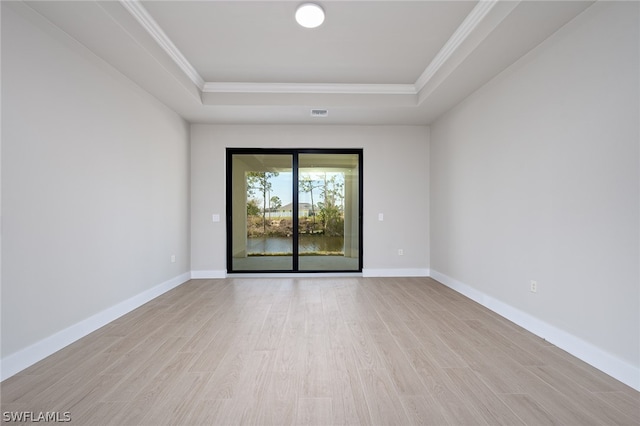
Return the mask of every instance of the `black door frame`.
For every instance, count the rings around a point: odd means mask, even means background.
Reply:
[[[353,149],[347,148],[343,149],[285,148],[226,148],[226,255],[227,273],[333,273],[340,272],[361,273],[363,268],[363,149]],[[358,154],[358,242],[359,246],[358,255],[358,270],[299,270],[298,216],[299,212],[299,179],[298,170],[300,154]],[[238,154],[249,155],[292,155],[292,176],[293,182],[292,205],[292,231],[294,236],[292,244],[292,270],[234,270],[232,260],[233,239],[232,232],[233,228],[232,177],[232,162],[233,156]]]

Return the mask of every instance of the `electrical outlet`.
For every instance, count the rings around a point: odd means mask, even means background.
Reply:
[[[533,293],[537,293],[537,281],[532,281],[534,280],[530,281],[530,291]]]
[[[170,259],[171,261],[171,263],[175,263],[176,261],[176,257],[175,255],[171,255]]]
[[[398,249],[398,254],[399,256],[403,256],[404,254],[404,253],[403,249]]]

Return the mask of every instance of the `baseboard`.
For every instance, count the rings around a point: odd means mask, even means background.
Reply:
[[[353,276],[374,277],[427,277],[431,275],[429,269],[414,268],[398,269],[369,269],[365,268],[361,273],[309,273],[308,274],[302,273],[295,274],[291,273],[284,273],[279,275],[285,277],[306,277],[329,276]],[[226,270],[203,270],[199,271],[191,271],[191,279],[221,279],[229,276],[236,277],[273,277],[279,274],[268,273],[254,274],[248,273],[227,275]]]
[[[412,268],[400,269],[365,269],[360,273],[335,273],[333,276],[353,276],[374,277],[426,277],[430,276],[429,269]],[[202,270],[198,271],[191,271],[191,279],[222,279],[228,276],[239,277],[273,277],[277,275],[272,273],[266,274],[254,274],[248,273],[227,275],[226,270]],[[284,277],[307,277],[328,276],[332,277],[332,273],[311,273],[307,274],[303,273],[294,274],[290,273],[279,274]]]
[[[191,274],[187,272],[175,277],[111,307],[54,334],[15,353],[5,357],[1,361],[0,382],[12,376],[65,347],[153,299],[170,290],[190,280]]]
[[[226,270],[201,270],[197,271],[191,271],[191,279],[217,279],[226,278],[227,274],[226,275]]]
[[[376,269],[364,268],[362,274],[363,277],[426,277],[430,276],[430,270],[428,269],[413,268],[401,269]]]
[[[625,384],[640,391],[640,369],[581,339],[565,331],[547,323],[529,314],[487,295],[468,285],[431,269],[431,277],[446,286],[469,298],[558,347]]]

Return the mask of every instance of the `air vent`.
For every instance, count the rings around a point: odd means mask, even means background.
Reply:
[[[328,110],[326,109],[312,109],[311,112],[311,117],[327,117],[328,115]]]

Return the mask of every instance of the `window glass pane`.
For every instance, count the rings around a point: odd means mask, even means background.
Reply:
[[[293,252],[292,199],[292,155],[256,155],[234,154],[232,158],[232,181],[230,189],[232,193],[232,271],[256,271],[271,270],[290,271],[293,267],[292,256]]]
[[[319,271],[328,270],[340,271],[359,270],[359,189],[358,166],[359,158],[358,154],[299,154],[299,203],[298,226],[299,270]]]

